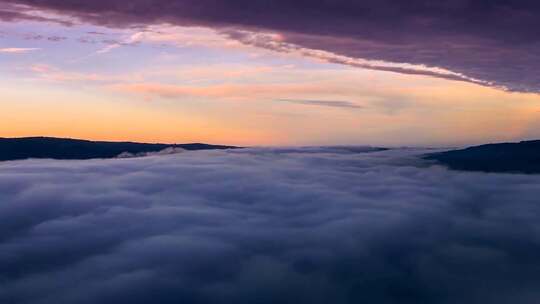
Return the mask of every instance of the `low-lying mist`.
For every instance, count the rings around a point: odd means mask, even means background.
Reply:
[[[376,303],[538,303],[540,270],[540,175],[469,173],[449,170],[420,159],[425,150],[405,149],[382,151],[361,148],[335,148],[253,149],[222,151],[203,151],[129,159],[74,161],[33,160],[0,163],[0,302],[44,304],[83,303]]]

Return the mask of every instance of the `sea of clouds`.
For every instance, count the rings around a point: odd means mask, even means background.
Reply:
[[[254,149],[223,151],[202,151],[128,159],[77,161],[31,160],[0,163],[0,303],[64,304],[71,303],[161,303],[273,303],[540,303],[540,176],[457,172],[424,161],[419,158],[427,150],[401,149],[382,151],[367,148],[335,147],[329,148]]]

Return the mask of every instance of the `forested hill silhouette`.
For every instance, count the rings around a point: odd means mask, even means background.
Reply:
[[[24,138],[0,138],[0,161],[15,160],[34,158],[65,159],[77,159],[112,158],[116,157],[125,152],[136,155],[143,153],[158,152],[168,148],[180,148],[191,151],[198,150],[229,149],[238,148],[233,146],[213,145],[200,143],[180,144],[152,144],[146,143],[124,142],[91,141],[85,140],[61,138],[43,137],[28,137]]]
[[[540,139],[533,141],[525,141],[517,143],[510,143],[490,144],[472,147],[464,149],[430,154],[425,156],[426,159],[435,160],[455,170],[508,173],[521,173],[536,174],[540,173]]]

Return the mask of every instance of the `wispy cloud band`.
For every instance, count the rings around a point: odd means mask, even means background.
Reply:
[[[0,53],[17,54],[21,54],[30,52],[40,50],[40,48],[0,48]]]
[[[342,108],[359,109],[363,108],[364,107],[356,103],[348,101],[336,100],[317,100],[309,99],[311,100],[305,99],[277,99],[277,101],[281,101],[291,103],[305,105],[323,106],[328,107]]]
[[[168,23],[168,24],[210,27],[221,31],[263,33],[277,33],[280,41],[273,46],[256,41],[259,46],[284,51],[283,47],[295,46],[307,56],[323,57],[332,62],[401,73],[414,73],[457,80],[462,80],[516,91],[531,92],[540,92],[540,74],[536,72],[540,67],[540,33],[536,29],[540,27],[540,4],[536,1],[521,1],[455,0],[435,2],[416,0],[404,2],[399,0],[369,1],[342,0],[338,1],[297,1],[281,0],[273,1],[271,8],[265,1],[157,0],[139,0],[130,2],[129,6],[118,0],[91,2],[76,0],[67,2],[55,0],[8,0],[3,3],[14,3],[29,11],[55,12],[86,22],[112,27],[129,27]],[[18,16],[11,14],[8,20],[15,20]],[[245,43],[256,43],[239,37]],[[386,63],[374,65],[373,62]]]

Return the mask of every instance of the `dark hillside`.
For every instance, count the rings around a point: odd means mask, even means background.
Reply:
[[[151,152],[157,152],[170,147],[182,148],[188,150],[201,150],[226,149],[237,148],[231,146],[211,145],[199,143],[185,144],[154,144],[127,142],[115,142],[93,141],[44,137],[30,137],[26,138],[0,138],[0,161],[34,158],[69,159],[113,158],[124,152],[132,153],[133,154]]]
[[[464,149],[431,154],[425,156],[426,159],[438,161],[452,169],[470,171],[513,173],[527,173],[531,174],[540,173],[540,140],[534,141],[526,141],[518,143],[511,143],[491,144],[472,147]]]

